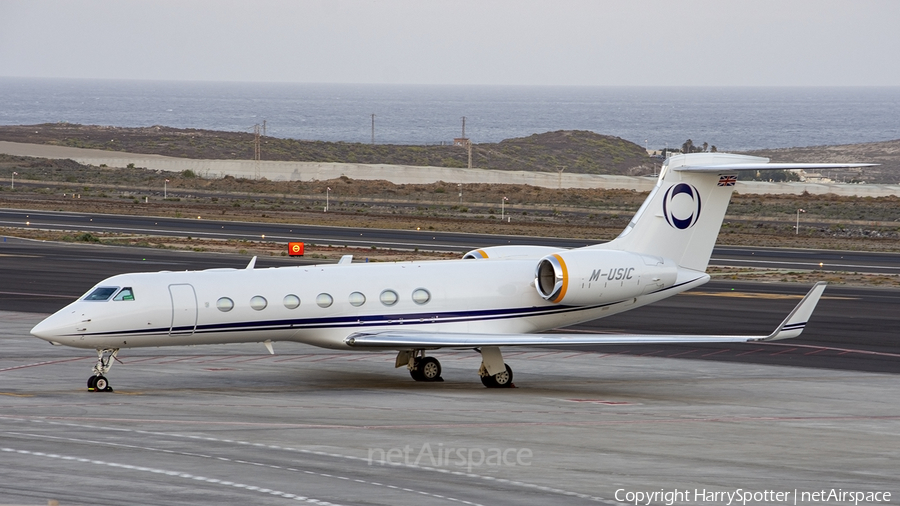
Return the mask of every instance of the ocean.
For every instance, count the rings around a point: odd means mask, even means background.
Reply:
[[[900,139],[900,87],[792,88],[720,87],[564,87],[376,85],[184,82],[8,78],[0,78],[0,124],[9,125],[62,122],[130,127],[161,125],[173,127],[249,132],[265,121],[267,135],[294,139],[354,142],[372,142],[372,113],[375,117],[375,143],[410,144],[448,143],[460,136],[463,116],[467,135],[474,143],[491,142],[555,130],[587,130],[617,136],[654,149],[679,146],[689,138],[697,145],[707,142],[721,151],[853,143]]]

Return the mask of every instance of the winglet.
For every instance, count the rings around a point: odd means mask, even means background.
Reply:
[[[246,267],[247,270],[251,270],[255,268],[255,264],[257,259],[257,256],[253,256],[252,258]]]
[[[827,282],[817,282],[787,317],[775,330],[772,334],[755,341],[771,341],[792,338],[799,336],[802,332],[806,324],[822,295],[826,286]]]

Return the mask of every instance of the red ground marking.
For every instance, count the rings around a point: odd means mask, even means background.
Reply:
[[[564,399],[567,401],[581,403],[590,403],[608,405],[629,405],[633,403],[622,401],[612,401],[593,399]]]
[[[8,371],[26,368],[46,365],[55,364],[73,361],[82,360],[89,358],[90,357],[77,357],[79,358],[74,358],[58,360],[54,361],[48,361],[30,364],[15,366],[7,368],[1,369],[0,368],[0,372]]]
[[[312,360],[309,361],[311,362],[315,362],[329,360],[342,357],[344,355],[327,355],[329,356],[324,356],[323,358]]]
[[[270,358],[274,356],[272,355],[262,355],[264,356],[260,356],[246,359],[242,360],[235,361],[235,363],[240,363]]]
[[[204,357],[205,356],[192,356],[190,357],[184,357],[179,359],[163,361],[164,362],[158,362],[161,364],[165,364],[178,362],[187,360],[191,360]]]
[[[24,416],[16,417],[27,419],[139,423],[157,423],[164,425],[251,426],[255,427],[345,429],[365,430],[442,428],[539,426],[592,426],[638,424],[731,423],[762,422],[797,422],[824,421],[842,421],[857,423],[861,420],[900,421],[899,415],[874,416],[850,415],[846,416],[789,416],[779,417],[771,416],[749,417],[707,417],[656,419],[649,420],[641,419],[567,421],[537,422],[481,422],[433,424],[362,425],[334,424],[272,423],[268,422],[234,422],[230,421],[155,419],[139,418],[85,417],[32,417]]]
[[[308,357],[318,355],[316,354],[301,354],[303,355],[292,356],[294,357],[275,360],[273,361],[275,362],[283,362],[296,360]]]
[[[205,360],[197,363],[204,363],[215,362],[219,361],[232,359],[241,357],[243,355],[233,355],[229,356],[221,357],[213,359],[207,360]]]
[[[638,356],[644,357],[645,356],[649,356],[653,355],[657,353],[660,353],[664,350],[656,350],[656,351],[645,353]]]
[[[374,357],[378,358],[382,358],[380,357],[381,356],[364,354],[364,355],[359,357],[348,359],[348,361],[358,361],[363,360]],[[391,360],[395,360],[395,357],[392,357]]]
[[[840,351],[848,353],[855,353],[882,356],[895,357],[900,358],[900,354],[885,352],[880,352],[865,350],[830,347],[810,345],[777,343],[769,342],[765,342],[763,343],[757,343],[769,346],[789,346],[799,348],[817,349],[822,350]]]
[[[794,347],[796,348],[792,348],[780,351],[780,352],[770,354],[770,356],[781,355],[779,354],[795,351],[799,348]]]
[[[533,359],[546,356],[551,355],[562,353],[564,353],[561,351],[556,351],[552,352],[534,355],[529,355],[529,356],[525,358],[529,360]]]
[[[695,349],[691,350],[667,356],[668,357],[676,357],[682,355],[689,354],[700,350],[698,349]]]
[[[117,357],[117,360],[120,360],[122,364],[133,364],[157,359],[166,358],[165,356],[152,356],[154,357],[150,357],[138,359],[133,360],[129,359],[128,362],[122,361]]]
[[[824,348],[822,349],[815,350],[811,352],[805,353],[805,355],[810,355],[822,352],[822,351],[826,351],[825,350]]]
[[[757,350],[753,350],[741,353],[736,355],[737,356],[741,356],[754,353],[760,351],[762,351],[762,349],[755,349]]]
[[[720,350],[706,354],[700,356],[702,357],[700,358],[710,356],[725,352],[732,351],[729,349],[723,349],[725,350]]]
[[[562,357],[557,357],[560,358],[570,358],[587,354],[590,352],[579,352],[577,353],[573,353],[573,354]]]

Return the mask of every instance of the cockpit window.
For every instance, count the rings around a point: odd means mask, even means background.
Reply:
[[[135,300],[133,291],[131,287],[125,287],[114,297],[113,301],[131,301]]]
[[[86,296],[83,300],[88,301],[107,301],[118,289],[118,287],[99,287]]]

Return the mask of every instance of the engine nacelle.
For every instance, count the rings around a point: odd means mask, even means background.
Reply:
[[[559,252],[546,256],[538,262],[535,273],[535,286],[539,295],[546,300],[562,304],[580,306],[610,303],[657,291],[673,285],[677,277],[677,266],[674,261],[660,257],[620,251],[593,249],[581,249]]]
[[[462,259],[519,259],[523,260],[532,259],[539,259],[549,254],[566,251],[565,249],[556,247],[521,245],[506,245],[502,246],[496,246],[478,249],[467,252]]]

